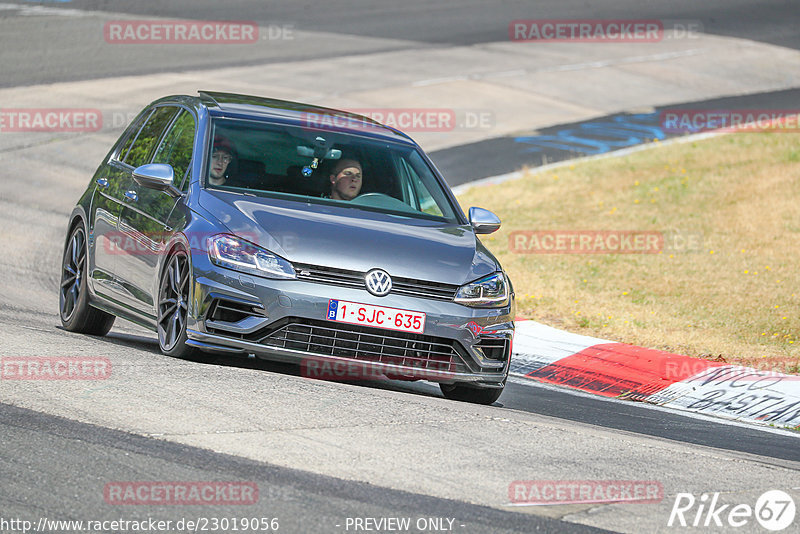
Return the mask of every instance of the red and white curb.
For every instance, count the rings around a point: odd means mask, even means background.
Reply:
[[[723,418],[800,429],[800,377],[704,360],[566,332],[532,321],[517,321],[511,365],[511,374],[546,383],[561,385],[604,396],[630,399]]]

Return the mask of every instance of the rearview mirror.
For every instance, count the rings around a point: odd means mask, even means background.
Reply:
[[[477,207],[471,207],[469,210],[469,221],[476,234],[489,234],[494,232],[500,228],[501,224],[499,217],[489,210]]]
[[[315,148],[299,145],[301,146],[297,146],[297,151],[298,155],[311,158],[315,157]],[[329,149],[324,155],[322,159],[331,160],[336,160],[340,159],[342,155],[342,151],[338,149]]]
[[[181,191],[174,186],[174,171],[171,165],[165,164],[146,164],[135,169],[132,174],[135,182],[140,185],[148,188],[160,191],[164,191],[174,197],[181,196]]]

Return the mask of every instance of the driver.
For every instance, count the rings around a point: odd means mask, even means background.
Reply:
[[[342,159],[334,166],[330,175],[330,181],[331,185],[330,198],[337,200],[351,200],[359,195],[362,185],[362,169],[361,165],[358,161],[351,159]]]

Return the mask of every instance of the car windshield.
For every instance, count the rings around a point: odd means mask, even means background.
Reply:
[[[205,186],[235,192],[307,202],[331,203],[345,207],[383,212],[406,217],[437,220],[450,224],[459,223],[454,207],[430,167],[415,147],[378,140],[345,132],[269,124],[260,121],[214,118],[212,124],[212,140]]]

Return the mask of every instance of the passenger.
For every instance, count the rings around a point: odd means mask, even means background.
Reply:
[[[224,185],[228,177],[228,173],[230,164],[236,155],[236,149],[227,137],[220,135],[215,135],[209,171],[209,184],[217,186]]]
[[[362,169],[361,165],[358,161],[350,159],[342,159],[334,166],[330,175],[331,188],[330,195],[330,199],[341,200],[351,200],[359,195],[362,185]]]

